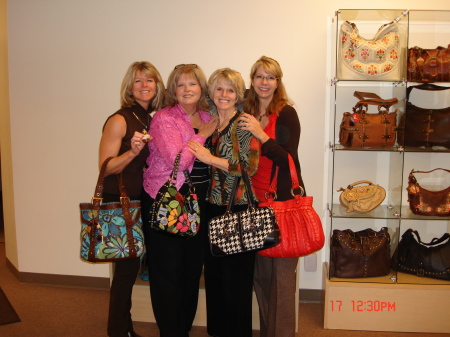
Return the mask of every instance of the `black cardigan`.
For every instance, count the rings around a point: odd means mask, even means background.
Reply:
[[[298,155],[298,148],[301,130],[299,119],[296,111],[292,106],[286,105],[281,110],[277,119],[276,126],[276,139],[270,139],[263,144],[262,147],[261,155],[265,156],[274,162],[275,165],[279,166],[277,189],[277,200],[282,201],[292,199],[291,190],[291,181],[287,153],[291,155],[294,161],[296,168],[300,185],[305,188],[303,183]]]

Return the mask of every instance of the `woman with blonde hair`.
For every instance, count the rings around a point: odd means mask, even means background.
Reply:
[[[260,141],[261,155],[258,170],[252,178],[255,192],[260,202],[266,201],[266,193],[273,177],[275,168],[279,167],[277,186],[277,202],[292,199],[291,190],[291,179],[288,161],[288,153],[293,157],[300,184],[304,190],[298,155],[298,148],[300,136],[300,125],[297,113],[289,101],[282,81],[283,73],[277,61],[263,55],[253,66],[250,73],[251,85],[244,107],[245,113],[240,119],[243,124],[243,129],[249,131]],[[255,265],[254,286],[258,301],[260,314],[260,337],[294,337],[296,328],[295,303],[296,282],[298,258],[274,258],[257,255]]]
[[[205,223],[205,202],[210,180],[210,176],[207,165],[197,161],[187,146],[188,142],[194,140],[200,145],[205,143],[212,133],[217,123],[205,110],[209,110],[206,80],[202,70],[195,64],[182,64],[176,66],[169,76],[166,97],[168,106],[156,112],[152,121],[150,133],[154,139],[149,143],[150,155],[147,160],[148,168],[144,175],[144,188],[146,192],[143,197],[142,209],[152,305],[155,318],[162,337],[187,337],[196,313],[199,290],[199,283],[202,271],[204,256],[204,246],[207,230]],[[186,238],[156,230],[149,218],[149,212],[161,187],[167,180],[173,169],[175,159],[181,150],[181,154],[177,176],[176,187],[183,195],[190,189],[182,171],[188,170],[197,195],[200,209],[200,229],[194,237]]]
[[[120,201],[120,193],[116,174],[122,173],[125,189],[131,200],[140,200],[142,192],[143,174],[146,159],[149,153],[145,142],[151,139],[147,133],[149,129],[151,118],[150,114],[153,110],[161,108],[165,88],[158,70],[149,62],[133,62],[129,67],[122,82],[120,93],[121,108],[107,119],[103,128],[99,151],[99,168],[108,157],[113,157],[106,169],[104,184],[103,202],[115,202]],[[110,300],[107,332],[109,337],[121,337],[138,336],[133,330],[131,315],[131,299],[132,289],[140,268],[140,258],[115,262],[113,276],[110,291]]]
[[[208,83],[210,99],[214,102],[219,120],[211,141],[211,152],[195,140],[188,143],[193,154],[201,161],[211,166],[211,185],[209,190],[206,223],[215,216],[223,215],[226,211],[235,178],[241,176],[241,160],[245,165],[248,175],[253,177],[258,166],[259,150],[258,142],[249,131],[245,131],[238,122],[241,112],[236,107],[243,102],[245,90],[245,84],[240,73],[228,68],[224,68],[216,71],[211,75]],[[209,335],[224,337],[252,337],[252,288],[255,256],[255,252],[250,252],[220,257],[214,257],[207,244],[204,270],[207,311],[207,330]],[[237,188],[236,199],[232,210],[238,212],[248,208],[247,192],[242,178]]]

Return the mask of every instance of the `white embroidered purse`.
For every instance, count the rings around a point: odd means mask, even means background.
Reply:
[[[397,23],[393,21],[380,27],[378,31],[372,39],[365,39],[359,35],[359,31],[355,24],[348,21],[344,21],[340,28],[338,43],[338,50],[337,75],[339,80],[365,80],[369,79],[380,80],[393,80],[397,81],[401,80],[399,62],[400,64],[400,48],[399,29]]]

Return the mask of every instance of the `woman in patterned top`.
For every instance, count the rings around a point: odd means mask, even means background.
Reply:
[[[249,131],[244,131],[238,122],[241,112],[235,107],[244,101],[245,85],[241,75],[237,72],[228,68],[216,70],[208,81],[209,95],[216,107],[219,120],[217,128],[212,137],[211,152],[195,140],[188,142],[191,152],[201,161],[211,166],[211,184],[208,201],[206,223],[212,218],[225,213],[234,179],[241,174],[241,159],[245,164],[249,176],[253,176],[257,170],[259,154],[259,144]],[[204,271],[207,308],[207,330],[209,335],[224,337],[252,337],[252,289],[255,253],[250,252],[222,257],[212,257],[208,243],[206,247]],[[241,178],[233,211],[241,211],[247,209],[248,203],[243,179]]]
[[[283,73],[277,60],[263,56],[253,66],[250,73],[251,85],[244,107],[245,112],[240,119],[243,124],[243,129],[251,132],[261,142],[261,155],[257,173],[251,179],[254,187],[255,193],[260,201],[265,201],[265,193],[269,188],[274,166],[279,166],[277,185],[277,200],[282,201],[292,199],[291,190],[291,179],[288,161],[288,153],[293,157],[297,172],[300,185],[304,188],[300,168],[298,153],[298,148],[300,136],[300,122],[296,111],[288,100],[282,80]],[[260,337],[295,337],[296,319],[295,313],[296,269],[299,258],[274,258],[257,255],[255,266],[255,276],[254,285],[259,305],[260,319]]]

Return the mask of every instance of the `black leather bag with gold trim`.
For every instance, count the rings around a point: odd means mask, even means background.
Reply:
[[[343,230],[333,230],[331,242],[330,276],[341,278],[355,278],[384,276],[390,273],[390,237],[387,227],[383,227],[380,231],[376,232],[370,228],[356,232],[349,229]]]
[[[339,138],[339,143],[343,146],[348,148],[371,147],[391,147],[395,144],[397,128],[397,110],[389,112],[391,106],[398,102],[397,98],[387,99],[382,99],[376,94],[372,93],[355,91],[353,95],[360,100],[353,109],[353,113],[345,112],[340,125]],[[377,106],[379,113],[368,113],[369,105]]]

